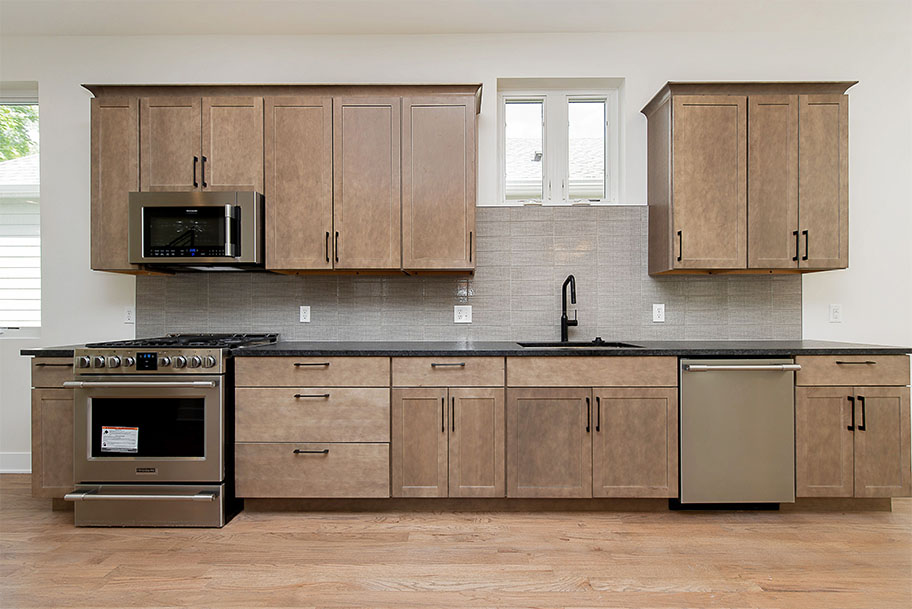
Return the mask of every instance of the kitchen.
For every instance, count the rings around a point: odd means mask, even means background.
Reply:
[[[215,23],[228,27],[221,15],[191,40],[172,27],[150,37],[88,35],[71,38],[3,35],[3,80],[38,80],[42,117],[42,326],[40,339],[3,339],[3,452],[20,456],[29,452],[29,359],[17,356],[20,349],[162,335],[171,332],[277,332],[283,341],[557,341],[560,337],[561,285],[569,274],[575,276],[576,305],[567,301],[570,318],[576,309],[578,326],[568,328],[570,340],[603,339],[640,345],[660,341],[826,340],[906,346],[912,343],[908,320],[894,310],[909,302],[908,255],[904,233],[909,227],[909,208],[900,193],[909,157],[906,131],[883,119],[882,105],[908,90],[908,66],[898,59],[908,47],[908,35],[885,3],[882,11],[843,13],[838,43],[831,33],[798,26],[780,33],[771,19],[694,26],[687,31],[662,32],[654,22],[634,32],[496,35],[451,33],[434,37],[398,30],[383,37],[352,35],[343,39],[325,35],[266,37],[239,46],[236,38],[216,35]],[[91,125],[89,84],[198,83],[482,83],[481,107],[477,117],[477,204],[473,247],[478,259],[474,275],[442,276],[242,273],[206,273],[132,277],[90,270]],[[850,90],[849,269],[805,274],[649,276],[648,270],[647,119],[639,112],[667,81],[838,81],[859,80]],[[516,77],[544,77],[623,77],[619,92],[619,206],[499,206],[499,93]],[[473,306],[470,324],[455,324],[453,306]],[[284,55],[321,59],[304,65],[286,65],[273,59]],[[830,323],[828,307],[841,303],[844,320]],[[665,304],[665,322],[653,322],[653,304]],[[765,38],[775,35],[783,50],[768,51]],[[123,324],[125,308],[135,307],[135,324]],[[310,322],[300,322],[300,306],[309,306]],[[808,59],[796,65],[789,52]],[[854,522],[879,515],[861,513]],[[590,380],[575,386],[599,386]]]

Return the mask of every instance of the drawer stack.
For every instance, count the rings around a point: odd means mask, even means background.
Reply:
[[[237,495],[241,497],[274,498],[332,498],[389,497],[390,365],[388,358],[352,357],[270,357],[266,358],[238,358],[236,368],[236,443],[235,448]]]

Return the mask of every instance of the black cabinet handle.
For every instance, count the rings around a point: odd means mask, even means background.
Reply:
[[[594,399],[596,399],[597,413],[595,430],[598,432],[600,431],[600,397],[598,396]]]
[[[296,367],[304,367],[321,366],[326,367],[330,366],[330,362],[297,362],[293,364]]]
[[[325,258],[327,263],[330,262],[329,245],[330,233],[327,231],[325,234]]]
[[[339,232],[335,230],[334,251],[335,262],[339,262]]]
[[[207,157],[202,155],[201,160],[201,175],[202,187],[205,188],[207,187],[205,168],[206,167]]]
[[[199,159],[196,155],[193,158],[193,187],[195,188],[199,186],[197,179],[197,166]]]
[[[469,233],[469,261],[471,264],[472,260],[472,254],[473,238],[473,234],[471,230]]]
[[[455,396],[453,396],[451,400],[451,431],[455,432]]]
[[[809,257],[809,231],[805,229],[802,233],[805,239],[805,253],[802,257],[802,260],[807,261]]]
[[[316,450],[308,450],[294,449],[293,454],[328,454],[329,449]]]
[[[589,433],[591,424],[591,406],[590,399],[588,396],[586,399],[587,415],[587,419],[586,432]]]
[[[795,254],[792,259],[794,261],[799,261],[799,250],[800,246],[799,243],[800,239],[799,236],[799,230],[792,231],[795,238]]]
[[[438,363],[434,362],[436,363],[431,363],[431,367],[465,367],[466,363],[465,362],[455,363]]]
[[[445,404],[446,398],[442,396],[441,401],[441,432],[444,433],[446,432],[446,413]]]
[[[855,400],[854,396],[848,396],[848,400],[851,406],[851,424],[846,428],[850,431],[855,431]]]
[[[682,231],[678,230],[680,231],[677,231],[677,235],[679,240],[679,252],[677,257],[677,261],[682,261],[683,251],[683,242]]]
[[[865,396],[857,396],[857,399],[861,406],[861,410],[862,418],[861,424],[856,427],[860,431],[866,431],[866,411]]]
[[[329,392],[324,394],[294,394],[294,399],[309,398],[321,398],[325,399],[330,397]]]
[[[863,361],[841,361],[837,360],[835,363],[838,365],[874,365],[878,362],[869,360]]]

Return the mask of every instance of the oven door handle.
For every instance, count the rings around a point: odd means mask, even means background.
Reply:
[[[191,495],[144,494],[98,494],[93,491],[82,491],[65,494],[64,500],[73,502],[78,501],[101,501],[108,500],[123,501],[128,500],[161,501],[182,501],[213,502],[217,497],[217,493],[206,491]]]
[[[216,381],[187,381],[183,382],[171,381],[154,382],[150,381],[146,382],[131,381],[115,382],[71,381],[67,381],[63,383],[63,387],[68,388],[211,388],[216,386]]]

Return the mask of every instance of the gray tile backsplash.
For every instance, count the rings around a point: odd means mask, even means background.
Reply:
[[[571,339],[588,340],[598,335],[611,340],[801,339],[801,275],[760,275],[648,277],[647,270],[647,207],[623,207],[534,207],[478,208],[477,213],[477,270],[474,276],[288,276],[269,273],[203,273],[136,278],[137,336],[152,336],[172,332],[276,331],[286,340],[559,340],[560,286],[567,274],[576,275],[580,326],[570,329]],[[457,325],[452,321],[454,304],[472,304],[473,324]],[[658,325],[651,322],[652,303],[665,303],[666,322]],[[311,306],[311,323],[298,323],[298,305]]]

